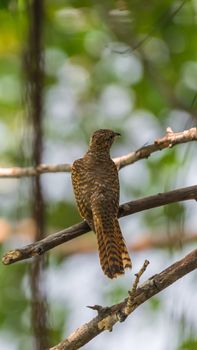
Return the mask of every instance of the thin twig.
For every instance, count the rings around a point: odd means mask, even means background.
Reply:
[[[139,272],[135,274],[136,277],[131,290],[128,291],[128,297],[126,302],[125,307],[119,315],[120,322],[123,322],[128,316],[132,311],[133,306],[133,302],[139,283],[140,279],[142,275],[146,270],[147,266],[149,265],[149,261],[147,260],[146,259],[142,267]]]
[[[123,320],[119,316],[124,313],[125,308],[128,302],[128,297],[125,300],[119,303],[106,308],[98,307],[96,308],[98,315],[90,321],[81,326],[77,329],[66,339],[61,342],[57,345],[49,350],[76,350],[80,348],[98,335],[102,332],[107,329],[111,331],[113,326],[118,322]],[[183,260],[178,261],[161,272],[148,279],[148,280],[137,288],[135,292],[131,301],[130,310],[129,309],[130,314],[140,305],[172,284],[184,276],[192,271],[197,268],[197,249],[196,249],[182,259]]]
[[[126,155],[119,157],[113,159],[116,164],[118,169],[120,169],[137,161],[141,159],[147,158],[154,152],[180,144],[192,141],[197,141],[197,128],[193,128],[189,129],[182,132],[174,133],[171,128],[167,128],[166,134],[163,138],[156,139],[154,143],[146,146],[144,146],[137,150]],[[22,177],[35,176],[39,174],[47,173],[66,172],[71,172],[71,164],[62,164],[56,165],[48,164],[40,164],[39,166],[35,167],[19,168],[21,167],[5,168],[0,168],[0,178],[18,178]]]
[[[63,243],[71,240],[91,230],[88,225],[85,221],[51,235],[37,242],[35,242],[24,247],[16,249],[6,253],[2,259],[2,262],[7,265],[14,263],[18,261],[30,258],[34,256],[42,255],[47,251]],[[164,193],[162,193],[148,197],[129,202],[124,204],[119,207],[119,217],[127,216],[141,211],[153,208],[172,203],[188,200],[197,200],[197,185],[190,187],[179,189]]]

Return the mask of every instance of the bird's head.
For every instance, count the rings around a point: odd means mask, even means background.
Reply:
[[[92,136],[90,142],[89,149],[91,149],[95,151],[100,152],[104,151],[109,152],[110,149],[112,144],[113,143],[116,136],[120,136],[120,133],[112,131],[113,130],[107,129],[100,129],[96,131],[95,131]]]

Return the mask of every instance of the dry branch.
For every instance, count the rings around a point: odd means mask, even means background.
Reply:
[[[170,248],[179,249],[188,244],[193,243],[197,243],[197,232],[185,232],[180,231],[174,232],[169,234],[165,232],[161,233],[162,232],[156,232],[152,233],[148,232],[142,234],[140,233],[136,235],[138,238],[129,244],[127,242],[127,247],[130,252],[136,252],[148,250],[153,249],[163,249]],[[95,253],[97,250],[97,243],[95,238],[92,234],[87,240],[83,235],[80,239],[68,242],[64,245],[59,246],[55,253],[63,257],[76,254],[84,254]]]
[[[136,290],[132,289],[130,295],[133,290],[132,299],[128,297],[123,302],[110,306],[112,307],[103,308],[99,306],[92,307],[98,311],[98,316],[94,318],[74,331],[69,337],[49,350],[75,350],[80,348],[105,330],[112,330],[112,328],[116,323],[124,320],[128,315],[124,312],[128,305],[128,299],[129,301],[129,314],[131,314],[137,307],[181,278],[192,271],[197,268],[197,249],[196,249],[179,261],[170,266],[163,271],[149,278],[146,282],[139,286]]]
[[[29,167],[23,168],[19,167],[7,168],[0,168],[0,177],[3,178],[12,178],[29,177],[34,176],[45,173],[49,173],[66,172],[70,172],[71,170],[71,165],[69,164],[61,164],[57,165],[47,164],[40,164],[39,166],[35,167]]]
[[[115,158],[114,160],[118,168],[119,169],[120,169],[141,159],[147,158],[153,153],[157,151],[159,151],[166,148],[171,148],[176,145],[178,144],[185,143],[191,141],[197,141],[197,128],[192,128],[188,130],[186,130],[182,132],[174,133],[170,127],[168,127],[166,131],[166,135],[162,138],[156,139],[154,143],[143,147],[125,156],[122,156],[118,158]]]
[[[71,240],[91,230],[88,225],[85,221],[58,232],[47,237],[41,240],[28,245],[22,248],[16,249],[6,253],[2,259],[2,262],[6,265],[35,256],[41,255],[47,251],[63,243]],[[164,193],[162,193],[148,197],[129,202],[124,204],[119,207],[119,217],[130,215],[134,213],[172,203],[188,200],[197,200],[197,185],[190,187],[179,189]]]
[[[165,148],[170,148],[178,144],[184,143],[192,141],[197,141],[197,128],[193,128],[189,129],[182,132],[174,133],[171,128],[167,128],[165,136],[159,139],[156,139],[154,143],[143,147],[139,149],[124,156],[119,157],[114,159],[118,169],[120,169],[137,161],[141,159],[147,158],[153,153],[161,150]],[[70,172],[71,170],[71,164],[64,164],[54,165],[40,164],[39,166],[35,167],[19,168],[21,167],[5,168],[0,168],[0,178],[18,178],[23,177],[34,176],[45,173]]]

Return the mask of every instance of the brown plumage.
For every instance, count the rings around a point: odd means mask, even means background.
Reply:
[[[100,261],[103,272],[110,278],[114,278],[124,273],[125,268],[131,268],[131,261],[122,235],[117,217],[119,205],[119,182],[117,169],[114,163],[110,157],[110,149],[115,137],[119,134],[107,129],[96,130],[91,139],[88,150],[84,157],[74,162],[72,168],[72,182],[77,203],[80,214],[88,223],[92,230],[96,233],[98,245]]]

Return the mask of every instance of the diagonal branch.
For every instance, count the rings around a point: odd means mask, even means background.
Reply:
[[[6,265],[8,265],[18,261],[30,258],[34,256],[42,255],[47,251],[63,243],[71,240],[91,230],[88,225],[85,221],[58,232],[47,237],[39,241],[33,243],[21,248],[7,252],[2,259],[2,262]],[[197,185],[196,185],[167,192],[143,198],[137,200],[122,204],[119,208],[119,217],[127,216],[141,211],[162,206],[168,204],[188,200],[197,200]]]
[[[49,350],[75,350],[80,348],[105,330],[111,331],[113,327],[117,322],[121,322],[139,306],[149,299],[163,290],[184,276],[197,268],[197,249],[185,256],[182,260],[176,262],[161,272],[155,275],[150,278],[136,289],[132,288],[128,298],[118,304],[112,305],[111,307],[103,308],[97,305],[91,308],[98,310],[98,316],[97,316],[77,329],[66,339]],[[146,266],[145,263],[142,272]],[[128,313],[124,313],[126,309]],[[129,309],[128,306],[128,300],[129,302]],[[132,293],[132,298],[130,297]]]
[[[166,135],[162,138],[156,139],[153,144],[148,145],[141,148],[124,156],[118,157],[120,158],[115,158],[114,160],[118,168],[119,169],[120,169],[141,159],[147,158],[153,153],[157,151],[159,151],[166,148],[171,148],[176,145],[184,143],[191,141],[197,141],[197,128],[192,128],[188,130],[184,130],[183,132],[174,133],[170,127],[168,127],[166,131]]]
[[[197,129],[196,127],[180,132],[174,133],[171,128],[167,128],[165,137],[160,138],[155,140],[154,143],[146,146],[144,146],[137,150],[128,154],[114,159],[118,169],[120,169],[137,161],[141,159],[147,158],[153,153],[161,150],[167,148],[171,148],[176,145],[192,141],[197,141]],[[22,168],[18,167],[8,168],[0,168],[0,178],[16,178],[34,176],[45,173],[70,172],[71,170],[71,164],[62,164],[56,165],[48,164],[41,164],[36,167],[32,167]]]

